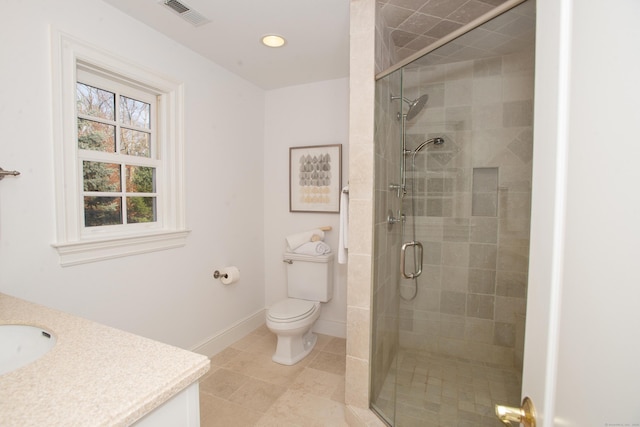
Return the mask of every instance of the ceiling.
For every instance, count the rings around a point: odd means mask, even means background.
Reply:
[[[155,29],[236,74],[264,89],[269,89],[345,77],[349,75],[349,0],[178,0],[206,19],[206,23],[195,26],[164,5],[162,0],[102,0],[143,23]],[[507,0],[377,0],[379,11],[387,24],[392,41],[396,48],[396,60],[401,60],[494,8]],[[288,42],[283,48],[274,49],[262,46],[259,40],[264,34],[282,34]]]
[[[134,18],[166,35],[225,68],[264,89],[271,89],[300,84],[349,76],[349,0],[179,0],[183,4],[211,21],[199,26],[195,26],[164,5],[162,0],[102,0]],[[264,34],[282,34],[288,41],[283,48],[267,48],[259,42]]]

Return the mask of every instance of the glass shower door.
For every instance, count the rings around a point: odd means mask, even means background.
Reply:
[[[392,426],[395,422],[395,396],[397,355],[399,346],[399,307],[400,253],[404,215],[402,211],[402,149],[401,145],[402,129],[402,103],[391,98],[401,95],[401,72],[396,72],[378,81],[376,85],[375,172],[375,194],[374,243],[373,304],[376,316],[372,323],[371,392],[372,408]]]
[[[462,36],[377,81],[376,88],[374,273],[371,372],[371,406],[390,426],[423,425],[429,427],[468,425],[483,427],[502,425],[492,412],[495,403],[519,407],[527,291],[533,135],[533,111],[535,2],[529,0]],[[400,254],[405,241],[420,241],[425,249],[419,280],[402,278]],[[427,94],[429,99],[423,110],[402,121],[403,114]],[[413,273],[413,254],[407,249],[406,270]]]

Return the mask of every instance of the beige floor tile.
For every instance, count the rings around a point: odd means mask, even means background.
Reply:
[[[342,404],[344,404],[345,400],[345,378],[341,376],[341,380],[333,394],[332,393],[331,399]]]
[[[346,367],[346,359],[344,355],[342,355],[324,352],[320,352],[313,360],[308,366],[312,368],[344,376]]]
[[[200,389],[202,392],[211,394],[218,397],[227,398],[230,396],[250,380],[250,378],[242,374],[223,368],[215,370],[212,374],[206,376],[200,383]]]
[[[258,335],[261,336],[271,335],[273,334],[268,328],[265,323],[252,332],[252,334]]]
[[[346,356],[346,339],[340,338],[332,338],[329,342],[323,349],[324,352],[332,353]]]
[[[314,421],[298,415],[289,413],[279,413],[275,411],[269,411],[268,413],[264,414],[256,424],[256,427],[314,427]]]
[[[287,386],[291,384],[295,379],[305,368],[304,366],[298,366],[298,364],[291,366],[280,365],[270,360],[269,362],[254,366],[253,376],[262,380],[276,385]]]
[[[229,362],[226,366],[228,369],[277,385],[285,386],[293,382],[296,376],[300,374],[304,368],[300,363],[292,366],[287,366],[278,364],[272,361],[271,354],[242,352],[234,360]]]
[[[225,366],[229,361],[233,360],[240,354],[240,350],[234,349],[235,348],[228,347],[219,353],[210,358],[212,366]]]
[[[305,368],[303,372],[299,375],[296,378],[288,388],[295,391],[328,398],[332,398],[338,387],[342,384],[344,388],[344,377],[339,375],[317,370],[312,368]]]
[[[256,425],[262,414],[242,407],[236,404],[205,393],[201,393],[200,400],[201,427],[227,427],[231,426],[238,427],[250,427]]]
[[[286,390],[284,386],[279,386],[256,379],[250,379],[227,399],[232,402],[236,403],[246,408],[261,412],[266,412]]]
[[[264,364],[271,361],[271,356],[260,353],[251,353],[244,351],[239,351],[233,359],[228,361],[225,365],[225,368],[251,376],[251,373],[256,364]]]
[[[334,427],[347,426],[344,414],[345,409],[344,405],[326,398],[321,397],[305,393],[301,393],[293,390],[287,390],[274,404],[260,421],[266,425],[279,425],[277,424],[267,424],[267,420],[281,420],[281,426],[287,425],[282,420],[292,419],[295,420],[304,420],[305,424],[294,424],[292,425],[317,426],[330,426]]]
[[[231,348],[243,351],[246,351],[248,347],[252,345],[255,341],[261,337],[261,335],[257,335],[253,333],[252,333],[233,343],[230,347]]]
[[[331,341],[333,337],[327,335],[321,334],[316,334],[318,333],[314,334],[317,336],[317,340],[315,348],[317,350],[323,350],[326,345]]]
[[[318,345],[316,345],[316,346],[307,357],[306,357],[294,365],[294,366],[307,367],[311,364],[316,357],[317,355],[321,353],[321,351],[318,347]]]
[[[277,336],[271,333],[267,335],[256,335],[253,342],[246,347],[244,351],[255,353],[263,353],[271,355],[275,352],[277,341]]]
[[[278,338],[264,325],[210,359],[213,367],[200,383],[201,426],[266,427],[341,427],[347,425],[344,419],[344,390],[345,340],[320,334],[315,348],[306,358],[292,366],[281,365],[271,360]]]

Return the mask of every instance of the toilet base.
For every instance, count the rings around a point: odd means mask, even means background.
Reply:
[[[278,335],[276,351],[272,357],[272,360],[277,363],[284,365],[294,365],[304,358],[312,351],[316,344],[317,340],[317,335],[310,330],[302,336],[292,336]]]

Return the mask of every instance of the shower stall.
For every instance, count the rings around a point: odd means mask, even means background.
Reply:
[[[535,18],[535,0],[527,0],[394,71],[386,73],[376,81],[374,272],[370,401],[372,409],[390,426],[502,426],[493,413],[495,403],[519,407],[527,288],[531,188]]]

